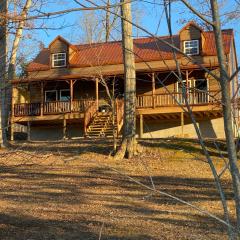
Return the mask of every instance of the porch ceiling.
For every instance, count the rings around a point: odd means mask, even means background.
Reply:
[[[183,112],[175,112],[173,113],[165,113],[147,114],[143,114],[144,118],[144,119],[153,120],[163,120],[170,121],[168,120],[175,121],[180,121],[181,119],[181,113]],[[220,110],[217,110],[213,111],[208,111],[210,112],[202,111],[197,111],[193,112],[193,116],[198,120],[205,119],[212,119],[220,117],[222,117],[222,111]],[[184,119],[189,119],[190,121],[190,116],[188,113],[184,113]]]
[[[145,115],[164,114],[171,114],[175,113],[188,112],[186,107],[184,105],[183,108],[179,106],[163,106],[161,107],[153,108],[149,108],[137,109],[137,115],[141,115],[139,114]],[[201,105],[191,106],[192,113],[193,112],[209,112],[222,111],[222,107],[218,104],[204,104],[206,105]]]

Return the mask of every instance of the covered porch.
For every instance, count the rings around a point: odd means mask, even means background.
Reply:
[[[110,99],[106,92],[106,86],[111,95],[116,99],[123,99],[124,93],[124,84],[123,75],[106,77],[106,85],[105,87],[101,79],[97,78],[76,79],[47,81],[40,81],[25,83],[21,83],[13,85],[12,112],[13,117],[35,116],[39,116],[69,113],[84,113],[91,104],[95,103],[98,109],[99,107],[110,103]],[[147,73],[137,73],[136,86],[136,109],[143,109],[156,108],[186,105],[186,97],[188,105],[210,105],[220,103],[221,96],[217,83],[213,80],[206,77],[204,72],[199,70],[193,71],[186,70],[182,72],[184,81],[178,81],[174,72],[169,72],[161,73],[157,72]]]
[[[92,120],[94,115],[101,110],[102,106],[110,105],[110,101],[109,97],[106,93],[106,87],[98,77],[79,79],[50,80],[29,82],[14,84],[13,89],[11,124],[18,123],[28,125],[32,123],[43,124],[48,121],[61,121],[64,127],[68,122],[75,120],[83,123],[84,133]],[[198,70],[189,71],[187,70],[182,73],[184,80],[179,82],[174,72],[147,72],[137,73],[136,82],[136,113],[139,117],[141,126],[143,116],[152,116],[157,119],[156,116],[162,116],[166,115],[171,121],[172,119],[169,114],[181,113],[188,103],[195,112],[202,112],[221,111],[221,97],[219,89],[215,82],[206,77],[202,71]],[[117,125],[121,125],[120,122],[123,118],[124,79],[123,75],[111,76],[106,77],[107,87],[111,95],[116,100],[116,111]]]

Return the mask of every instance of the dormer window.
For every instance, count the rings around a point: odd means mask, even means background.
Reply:
[[[52,67],[65,67],[66,65],[66,53],[54,53],[56,54],[52,54]]]
[[[184,53],[188,55],[198,55],[199,53],[199,40],[190,40],[188,41],[184,41]]]

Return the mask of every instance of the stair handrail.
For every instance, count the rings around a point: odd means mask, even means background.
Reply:
[[[89,124],[93,118],[93,117],[97,111],[97,105],[96,101],[89,101],[85,104],[84,119],[84,134],[86,134],[87,130],[87,128]]]
[[[120,99],[116,99],[116,114],[117,130],[117,134],[119,134],[121,130],[123,124],[124,108],[124,100]]]

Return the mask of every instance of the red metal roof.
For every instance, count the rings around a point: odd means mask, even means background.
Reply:
[[[98,66],[119,64],[123,63],[122,49],[122,45],[121,41],[114,41],[116,42],[102,43],[89,44],[77,45],[69,45],[72,47],[73,51],[69,61],[69,67],[85,67]],[[171,48],[157,39],[155,38],[140,38],[138,39],[134,39],[134,45],[135,61],[140,62],[157,61],[173,59],[173,56]],[[30,71],[35,71],[48,70],[50,67],[50,53],[49,49],[43,49],[33,61],[28,65],[27,70]],[[210,32],[202,32],[205,37],[205,42],[201,54],[205,56],[212,56],[216,55],[216,50],[214,36],[213,32],[209,31]],[[225,54],[228,54],[230,51],[231,42],[233,37],[233,29],[223,30],[222,33],[224,45]],[[173,38],[176,47],[180,49],[180,44],[179,35],[175,35]],[[170,43],[170,36],[165,36],[160,38]],[[178,53],[177,56],[179,57],[182,55]]]

